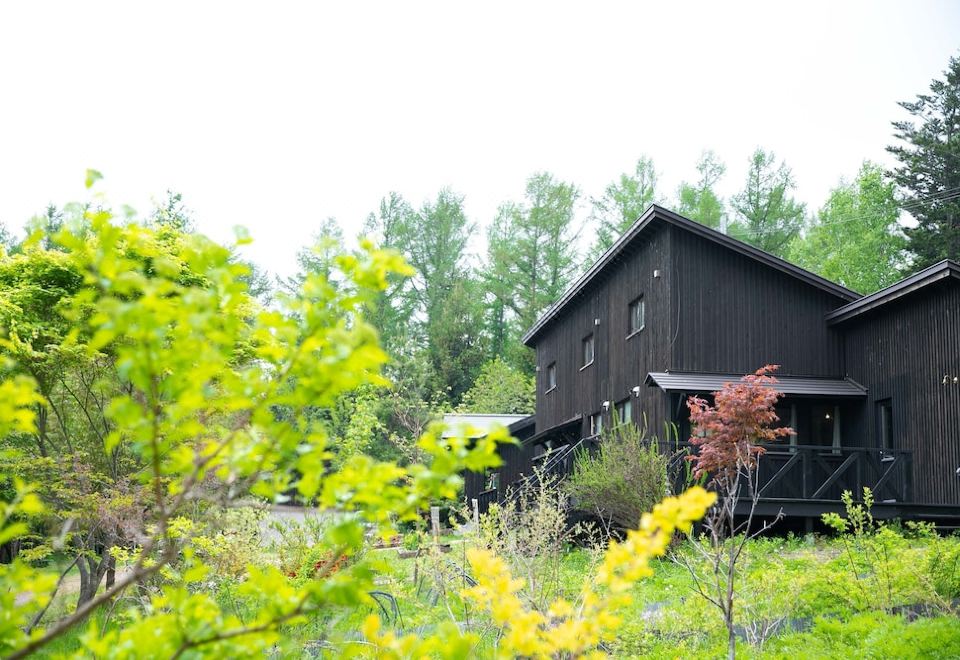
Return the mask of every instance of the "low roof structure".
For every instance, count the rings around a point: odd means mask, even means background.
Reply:
[[[446,426],[443,432],[443,437],[452,437],[462,435],[463,430],[469,428],[471,432],[466,436],[473,439],[486,436],[493,427],[509,427],[528,418],[528,415],[518,414],[466,414],[452,413],[444,415],[443,422]]]
[[[933,284],[949,278],[960,279],[960,263],[946,259],[876,292],[837,309],[827,314],[826,319],[829,325],[835,325],[853,319],[873,310],[880,308]]]
[[[769,386],[786,395],[837,397],[865,397],[867,393],[866,389],[850,379],[834,379],[790,376],[777,376],[776,383]],[[738,383],[744,375],[735,374],[650,372],[644,381],[649,385],[658,387],[668,392],[683,392],[706,393],[720,391],[726,383]]]

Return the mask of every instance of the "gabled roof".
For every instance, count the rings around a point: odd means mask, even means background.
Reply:
[[[562,310],[587,287],[594,278],[616,259],[619,254],[637,237],[655,223],[664,223],[683,229],[741,254],[848,301],[858,300],[860,294],[812,273],[771,254],[699,223],[695,222],[657,205],[652,204],[630,228],[549,308],[527,332],[522,339],[523,343],[529,345],[544,328],[559,315]]]
[[[960,263],[946,259],[902,280],[876,292],[866,296],[826,314],[825,318],[830,326],[850,320],[870,311],[902,298],[918,290],[948,278],[955,278],[960,279]]]
[[[789,376],[776,376],[776,383],[767,386],[787,395],[792,395],[836,397],[866,397],[867,390],[851,379],[837,379]],[[721,390],[726,383],[739,383],[743,374],[723,374],[692,372],[650,372],[644,381],[649,385],[655,385],[668,392],[709,393]]]

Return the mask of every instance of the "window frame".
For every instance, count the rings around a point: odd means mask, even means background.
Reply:
[[[614,418],[616,422],[616,426],[624,425],[629,423],[633,423],[632,404],[632,397],[628,397],[619,401],[614,404]],[[625,412],[629,413],[626,417],[622,414]]]
[[[592,331],[582,338],[581,343],[581,362],[580,371],[590,366],[594,363],[596,355],[596,340],[595,335]],[[590,359],[586,361],[587,349],[588,345],[590,349]]]
[[[590,414],[588,418],[588,423],[589,437],[597,437],[601,435],[603,431],[603,416],[602,411],[597,411],[597,412]]]
[[[547,365],[546,372],[546,386],[545,393],[549,393],[553,391],[557,388],[556,360]]]
[[[877,418],[877,436],[876,434],[878,448],[882,451],[892,451],[894,448],[894,415],[892,399],[888,397],[876,401],[875,406]]]
[[[628,303],[628,319],[627,337],[628,339],[642,332],[645,328],[645,299],[642,293]],[[639,327],[634,328],[634,309],[640,309]]]

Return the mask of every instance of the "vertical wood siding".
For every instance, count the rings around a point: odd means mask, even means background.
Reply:
[[[843,347],[841,333],[825,325],[824,314],[846,303],[842,299],[710,241],[673,227],[674,280],[673,285],[679,328],[675,328],[676,338],[672,345],[671,370],[728,373],[748,373],[768,363],[781,364],[780,374],[789,375],[840,377],[843,373]]]
[[[640,397],[633,399],[633,417],[639,423],[645,414],[651,432],[659,433],[665,420],[665,394],[642,383],[647,372],[667,368],[670,325],[670,282],[665,276],[669,262],[669,231],[653,227],[648,235],[636,241],[587,288],[537,340],[537,431],[542,431],[580,414],[584,416],[583,435],[588,433],[589,415],[600,410],[603,401],[611,401],[611,409],[604,416],[604,424],[611,424],[614,403],[630,396],[632,387],[641,386]],[[640,295],[644,297],[646,310],[644,330],[628,338],[628,304]],[[591,331],[595,338],[595,359],[592,365],[582,368],[581,341]],[[547,365],[555,361],[557,366],[557,388],[551,392],[545,393]],[[661,270],[661,277],[654,278],[654,270]]]
[[[955,472],[960,465],[960,384],[952,385],[952,378],[960,375],[960,282],[949,280],[900,301],[889,303],[873,313],[841,325],[845,335],[847,375],[868,388],[868,398],[862,423],[874,447],[879,445],[876,402],[891,399],[893,413],[893,448],[913,450],[913,494],[917,502],[935,504],[960,504],[960,480]],[[951,384],[942,385],[944,375],[950,375]]]

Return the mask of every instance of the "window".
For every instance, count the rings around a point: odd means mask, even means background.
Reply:
[[[593,363],[594,359],[594,335],[591,333],[582,339],[582,367],[585,367]]]
[[[644,329],[645,321],[645,306],[643,297],[640,296],[629,304],[628,313],[629,319],[628,332],[628,336],[632,335]]]
[[[878,439],[881,449],[886,450],[893,449],[893,422],[892,401],[888,399],[877,402],[878,428]]]
[[[632,422],[632,400],[629,398],[617,403],[615,409],[615,415],[616,423],[620,425]]]
[[[589,436],[591,437],[601,435],[603,426],[602,421],[602,413],[598,412],[589,416]]]
[[[554,362],[549,364],[547,368],[546,379],[546,393],[556,388],[557,384],[556,367],[556,363]]]

